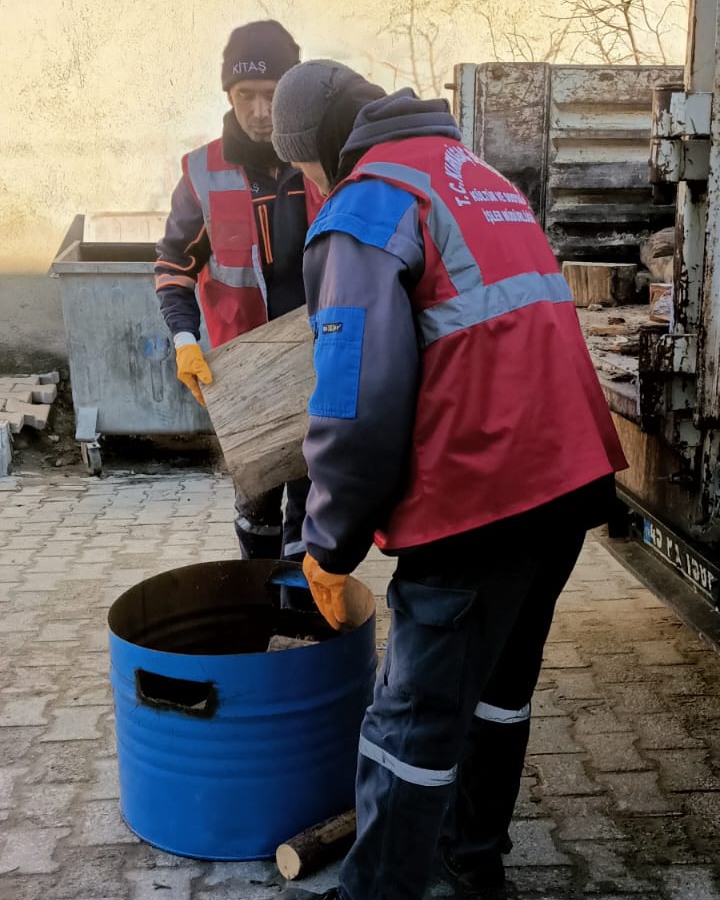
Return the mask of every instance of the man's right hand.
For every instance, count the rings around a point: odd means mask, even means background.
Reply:
[[[334,574],[326,572],[310,554],[306,553],[304,557],[302,568],[315,603],[322,615],[331,627],[336,630],[348,630],[349,617],[345,593],[348,576],[343,574]]]
[[[206,384],[212,384],[213,376],[199,345],[193,337],[191,342],[181,342],[177,340],[178,335],[176,339],[176,351],[177,377],[192,393],[198,403],[202,406],[206,405],[199,387],[199,383]]]

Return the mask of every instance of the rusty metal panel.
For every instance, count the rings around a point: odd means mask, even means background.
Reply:
[[[472,137],[472,150],[513,181],[526,194],[557,255],[564,260],[638,262],[640,241],[649,233],[674,223],[674,204],[653,205],[648,166],[652,115],[652,89],[658,85],[682,82],[682,67],[669,66],[558,66],[542,63],[488,63],[476,66],[475,89],[468,91],[468,66],[463,66],[463,79],[456,78],[458,108],[464,109],[464,138]],[[471,96],[476,113],[472,130],[467,121],[467,106]]]
[[[451,86],[453,90],[453,113],[458,122],[463,143],[469,148],[474,149],[474,134],[476,118],[476,75],[477,65],[473,64],[462,63],[454,66],[454,80]]]
[[[658,67],[556,66],[551,69],[548,122],[548,147],[545,228],[554,250],[561,259],[579,260],[634,261],[638,255],[640,241],[651,232],[674,223],[674,205],[653,206],[648,173],[653,87],[682,80],[681,67]]]
[[[545,200],[548,94],[550,65],[542,63],[489,63],[477,66],[475,93],[476,111],[473,146],[473,151],[500,171],[523,191],[538,218],[542,221]]]

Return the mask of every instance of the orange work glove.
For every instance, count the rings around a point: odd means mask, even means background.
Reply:
[[[200,347],[197,343],[190,343],[176,348],[177,377],[192,393],[198,403],[202,406],[206,405],[201,393],[198,382],[205,384],[211,384],[214,379]]]
[[[310,554],[306,553],[303,562],[303,570],[314,600],[323,617],[334,630],[342,630],[347,626],[348,614],[345,598],[345,587],[348,576],[329,573],[323,570],[319,564]]]

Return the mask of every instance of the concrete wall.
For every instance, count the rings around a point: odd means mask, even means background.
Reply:
[[[67,367],[67,354],[58,280],[47,275],[0,274],[0,374],[40,373]]]
[[[495,44],[488,37],[487,25],[469,0],[459,0],[450,10],[436,8],[430,0],[412,0],[418,25],[415,35],[421,72],[410,65],[406,4],[390,6],[383,0],[361,0],[362,10],[342,0],[120,0],[110,3],[87,0],[0,0],[1,42],[0,67],[0,372],[42,368],[46,360],[63,358],[63,341],[57,283],[45,276],[76,214],[106,211],[168,210],[170,194],[179,176],[181,154],[216,135],[228,103],[218,84],[222,49],[232,28],[250,19],[270,16],[280,19],[293,31],[306,59],[327,56],[341,59],[390,90],[420,79],[427,86],[431,53],[423,35],[432,35],[431,47],[440,84],[451,80],[453,65],[465,59],[488,60],[496,53],[510,52],[502,33],[519,24],[528,34],[530,51],[541,58],[551,31],[536,24],[561,9],[562,0],[537,0],[530,8],[525,0],[490,0],[486,8],[496,19]],[[675,57],[681,59],[685,48],[679,32]],[[681,8],[677,18],[683,25],[685,14]]]

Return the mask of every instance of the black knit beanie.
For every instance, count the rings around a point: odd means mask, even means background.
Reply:
[[[227,91],[237,81],[256,79],[279,80],[283,74],[299,62],[299,48],[290,34],[280,23],[274,20],[260,20],[238,27],[231,34],[224,51],[221,77],[223,90]]]

